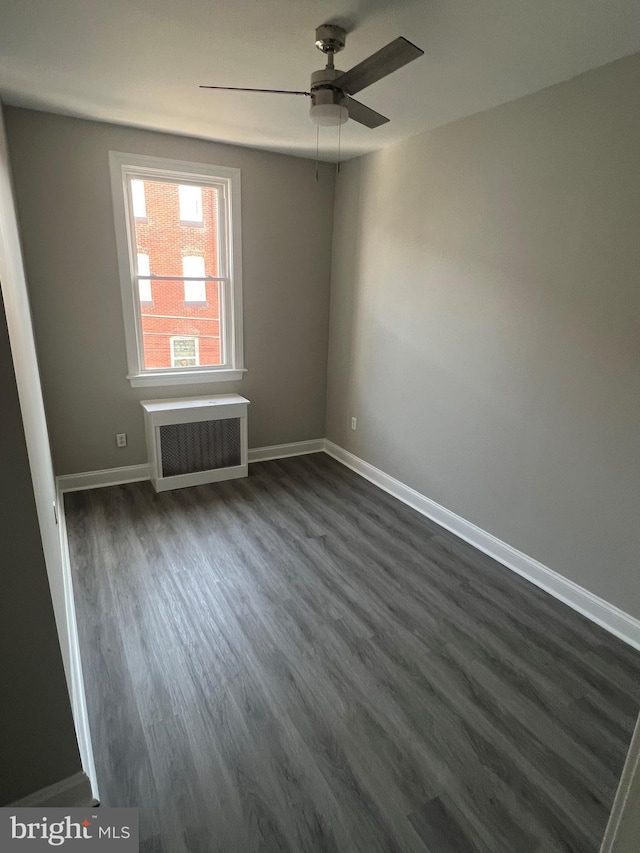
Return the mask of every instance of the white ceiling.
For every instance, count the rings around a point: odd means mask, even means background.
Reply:
[[[198,89],[198,84],[308,89],[310,73],[324,65],[324,57],[314,46],[314,28],[323,23],[340,23],[349,30],[346,48],[335,64],[344,71],[401,34],[425,50],[426,55],[360,93],[357,98],[392,119],[386,126],[371,131],[350,120],[341,130],[342,157],[355,156],[521,96],[640,50],[640,0],[361,0],[130,0],[0,0],[0,93],[5,103],[166,131],[311,157],[315,156],[315,128],[308,119],[309,99],[295,96],[214,92]],[[331,158],[337,143],[337,128],[321,128],[321,157]]]

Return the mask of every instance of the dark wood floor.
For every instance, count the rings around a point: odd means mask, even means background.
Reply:
[[[148,482],[66,495],[65,501],[90,721],[103,804],[141,807],[142,851],[241,853],[256,851],[397,853],[595,853],[599,847],[639,705],[640,655],[568,608],[322,454],[252,465],[250,478],[156,495]]]

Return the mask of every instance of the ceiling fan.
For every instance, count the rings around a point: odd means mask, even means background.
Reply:
[[[350,118],[369,128],[376,128],[390,120],[350,96],[355,94],[421,56],[425,52],[401,36],[397,38],[346,72],[334,68],[334,55],[345,47],[347,31],[338,25],[326,24],[317,28],[315,46],[327,56],[327,66],[311,74],[310,91],[304,91],[217,86],[201,86],[199,88],[251,92],[262,92],[306,96],[311,98],[310,117],[316,125],[340,125]]]

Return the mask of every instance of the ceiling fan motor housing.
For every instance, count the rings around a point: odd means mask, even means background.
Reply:
[[[318,124],[343,124],[348,118],[347,98],[342,91],[332,85],[333,81],[343,73],[339,70],[327,67],[312,73],[310,86],[312,106],[310,112],[313,121]]]
[[[342,91],[333,85],[333,81],[344,73],[337,69],[327,67],[323,69],[313,72],[311,76],[310,91],[315,103],[330,103],[341,104],[346,103],[346,98]]]

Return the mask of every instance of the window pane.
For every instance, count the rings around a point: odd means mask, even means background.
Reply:
[[[188,185],[179,185],[179,202],[180,220],[183,221],[200,223],[203,219],[202,204],[202,188],[198,186]]]
[[[140,301],[150,303],[152,302],[152,289],[151,280],[139,279],[138,284]],[[146,276],[150,275],[150,260],[148,254],[138,253],[137,256],[137,271],[139,276]]]
[[[223,351],[224,331],[221,313],[221,284],[217,281],[206,281],[205,276],[216,278],[224,275],[224,254],[221,250],[219,219],[225,215],[221,192],[217,186],[195,186],[201,200],[201,225],[193,228],[181,224],[180,188],[185,185],[151,178],[139,181],[146,203],[146,219],[136,218],[134,225],[135,252],[138,256],[138,275],[146,275],[152,270],[155,277],[152,286],[140,281],[137,290],[140,301],[141,335],[145,369],[170,369],[176,366],[172,339],[195,339],[198,348],[196,355],[182,355],[182,359],[192,360],[185,366],[218,366],[224,363]],[[194,282],[185,282],[183,277],[196,278]],[[162,281],[162,277],[174,278]]]
[[[135,179],[132,179],[131,184],[131,190],[133,207],[134,217],[139,218],[146,218],[146,206],[144,181]]]
[[[206,302],[206,283],[204,280],[198,281],[188,281],[184,280],[184,298],[186,303],[201,303]],[[196,256],[185,256],[183,259],[183,275],[186,277],[194,278],[205,274],[205,261],[204,257]]]

